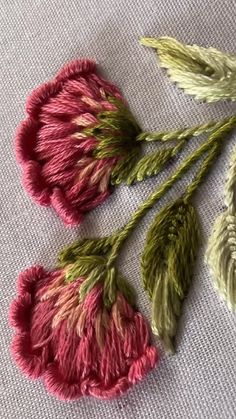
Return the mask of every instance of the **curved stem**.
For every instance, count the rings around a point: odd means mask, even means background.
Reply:
[[[120,233],[118,238],[112,248],[108,261],[108,265],[111,266],[115,261],[118,255],[120,249],[127,237],[136,226],[142,217],[146,214],[148,210],[152,208],[161,197],[172,187],[174,183],[182,177],[201,156],[212,148],[212,150],[218,149],[220,142],[224,139],[224,135],[230,132],[236,125],[236,116],[231,117],[225,122],[221,124],[220,128],[213,132],[203,144],[198,149],[193,152],[182,162],[177,170],[156,190],[144,201],[131,217]],[[204,168],[199,174],[199,178],[189,190],[186,196],[193,192],[206,174],[206,166],[208,170],[208,163],[214,160],[216,151],[210,153],[209,162],[206,161]],[[217,142],[216,147],[212,146]]]

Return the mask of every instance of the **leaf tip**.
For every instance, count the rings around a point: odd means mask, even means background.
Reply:
[[[144,46],[152,48],[157,48],[159,44],[159,43],[158,39],[145,37],[141,37],[139,40],[139,43]]]

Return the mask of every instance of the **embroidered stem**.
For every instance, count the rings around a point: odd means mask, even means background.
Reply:
[[[218,151],[218,143],[224,139],[224,135],[230,132],[236,126],[236,116],[234,116],[229,118],[227,122],[223,123],[219,129],[211,134],[207,140],[196,150],[189,155],[180,165],[178,169],[155,191],[151,194],[147,200],[141,204],[139,208],[135,211],[128,223],[123,228],[113,246],[109,258],[108,265],[112,266],[118,256],[120,249],[124,242],[131,232],[136,226],[140,220],[146,214],[148,210],[152,208],[155,203],[172,187],[175,182],[181,178],[202,155],[212,148],[212,152],[210,153],[209,157],[198,176],[190,186],[186,193],[186,200],[190,197],[193,192],[202,181],[208,168],[208,164],[214,161],[215,156]],[[212,147],[215,143],[216,145]]]
[[[59,256],[60,266],[66,266],[66,279],[67,283],[74,282],[80,276],[86,278],[81,286],[79,300],[81,304],[99,283],[103,288],[103,304],[109,311],[117,299],[117,292],[121,292],[132,305],[133,299],[133,292],[129,285],[116,269],[115,264],[123,244],[137,224],[147,212],[173,185],[177,181],[206,153],[205,157],[200,166],[194,179],[187,187],[184,195],[175,202],[162,209],[157,215],[147,234],[147,239],[142,258],[142,265],[143,287],[148,293],[151,300],[152,310],[152,330],[163,342],[167,351],[174,352],[174,343],[177,327],[177,320],[181,313],[182,304],[190,286],[192,274],[192,266],[196,256],[199,240],[199,229],[197,213],[189,200],[206,175],[219,153],[222,143],[226,135],[236,126],[236,116],[230,118],[217,129],[210,134],[207,140],[187,157],[170,177],[150,195],[148,199],[139,206],[123,229],[115,232],[112,236],[99,239],[90,239],[80,240],[65,249]]]
[[[168,132],[144,132],[138,135],[137,141],[173,142],[174,140],[177,144],[173,147],[164,148],[156,151],[150,154],[145,155],[137,161],[135,165],[131,168],[126,164],[126,173],[125,184],[130,185],[137,181],[139,182],[151,176],[157,175],[164,167],[169,162],[177,156],[184,148],[186,144],[192,137],[196,137],[206,133],[216,131],[225,123],[229,120],[229,117],[217,122],[212,121],[197,126]],[[117,185],[120,181],[119,177],[115,182]]]
[[[218,122],[212,121],[191,127],[171,131],[157,132],[159,131],[149,132],[143,132],[137,136],[137,141],[145,141],[149,142],[154,141],[159,141],[164,142],[184,140],[190,139],[190,138],[199,136],[205,133],[211,132],[221,127],[222,123],[227,122],[228,118],[226,118]]]
[[[220,152],[222,146],[221,142],[216,142],[212,147],[209,152],[207,156],[203,161],[201,165],[199,170],[194,178],[194,179],[187,187],[184,196],[184,200],[185,202],[190,201],[191,198],[194,193],[198,187],[204,180],[207,173],[211,168],[211,167],[215,161],[215,160]]]
[[[219,154],[222,144],[222,133],[214,136],[215,140],[212,144],[200,166],[192,182],[188,185],[184,194],[182,197],[164,207],[156,216],[148,231],[143,253],[141,261],[143,286],[148,294],[151,301],[151,308],[152,330],[163,342],[166,350],[171,353],[175,353],[175,339],[178,323],[178,319],[181,314],[183,302],[188,293],[192,277],[193,267],[199,246],[200,230],[197,212],[191,202],[191,198],[204,178]]]

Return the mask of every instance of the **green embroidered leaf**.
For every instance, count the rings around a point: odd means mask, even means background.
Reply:
[[[72,265],[68,265],[67,274],[66,272],[65,278],[66,282],[71,282],[76,279],[82,277],[86,277],[91,274],[92,270],[95,273],[99,274],[104,271],[104,268],[106,264],[106,258],[99,256],[92,255],[94,256],[83,256],[79,257],[77,261],[73,264]]]
[[[212,232],[209,238],[206,254],[206,260],[213,274],[213,282],[216,289],[225,301],[229,309],[236,312],[236,146],[232,152],[230,166],[225,187],[225,201],[227,208],[223,213],[219,215],[215,221]]]
[[[106,271],[104,266],[100,267],[96,267],[92,270],[91,271],[88,276],[83,282],[80,287],[79,293],[80,299],[80,301],[83,301],[87,295],[97,283],[104,280],[104,276]]]
[[[236,312],[236,216],[229,213],[228,209],[217,218],[214,224],[213,230],[209,239],[206,254],[206,260],[210,268],[213,275],[213,282],[216,289],[222,298],[226,303],[229,309]]]
[[[143,285],[151,300],[152,308],[152,328],[154,333],[162,340],[167,351],[174,352],[174,339],[176,334],[177,324],[177,320],[181,313],[181,309],[183,300],[187,294],[191,280],[193,263],[196,255],[199,239],[199,227],[196,212],[193,206],[187,203],[182,200],[178,200],[164,208],[156,217],[148,232],[145,246],[142,258],[142,269]]]
[[[127,280],[127,279],[122,276],[118,274],[116,278],[116,284],[118,289],[124,296],[129,303],[133,306],[135,305],[135,303],[136,297],[134,288]]]
[[[214,48],[205,48],[194,45],[192,46],[183,44],[172,38],[166,37],[162,37],[158,39],[146,38],[141,39],[141,44],[156,49],[160,60],[160,65],[165,68],[172,81],[177,83],[178,87],[184,89],[185,93],[192,95],[197,99],[211,102],[228,99],[234,101],[236,100],[236,56],[222,52]]]
[[[106,307],[109,309],[116,300],[118,290],[132,306],[135,304],[135,292],[133,288],[123,276],[121,276],[119,272],[113,267],[107,270],[104,281],[103,296],[103,301]]]
[[[104,303],[107,308],[110,308],[115,301],[116,301],[117,295],[117,291],[121,292],[122,294],[131,305],[135,305],[135,293],[133,287],[129,284],[125,278],[120,275],[114,267],[110,267],[107,271],[104,281],[103,298]]]
[[[66,247],[59,253],[58,258],[58,263],[61,268],[69,264],[73,263],[82,256],[89,256],[93,255],[102,256],[106,255],[111,249],[112,244],[115,238],[115,235],[107,237],[90,239],[81,239],[77,240],[70,245]]]
[[[120,159],[112,171],[111,176],[111,183],[114,185],[119,185],[121,182],[125,182],[130,173],[137,162],[140,156],[140,147],[136,147],[134,144],[134,146],[130,151],[130,153]]]
[[[125,182],[128,186],[135,182],[142,181],[146,178],[158,174],[171,158],[173,152],[173,148],[168,148],[160,150],[151,154],[146,155],[139,160],[136,164],[131,172]]]

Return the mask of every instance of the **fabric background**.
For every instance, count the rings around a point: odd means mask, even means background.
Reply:
[[[173,358],[162,354],[160,366],[143,381],[120,399],[106,402],[87,398],[73,403],[62,403],[48,395],[40,381],[31,382],[23,376],[10,357],[9,346],[13,332],[8,325],[8,307],[16,292],[16,280],[18,272],[35,263],[40,263],[48,267],[54,267],[59,249],[77,237],[105,235],[122,226],[141,201],[168,175],[168,169],[160,176],[131,188],[121,186],[105,204],[88,216],[81,229],[66,229],[52,210],[36,206],[24,192],[20,182],[20,170],[14,159],[13,142],[15,128],[24,115],[24,105],[26,97],[33,88],[52,77],[65,62],[76,57],[90,56],[96,59],[103,75],[118,85],[122,90],[132,110],[144,129],[169,129],[227,116],[234,112],[235,105],[225,103],[210,105],[197,103],[176,89],[168,80],[165,73],[158,67],[154,51],[138,45],[138,37],[146,35],[152,36],[171,35],[185,42],[214,47],[236,53],[235,34],[236,11],[234,1],[226,0],[100,0],[0,0],[0,139],[1,143],[0,246],[1,261],[0,294],[0,417],[4,419],[99,418],[182,418],[200,419],[221,418],[236,418],[235,394],[236,386],[235,319],[219,299],[212,286],[208,269],[204,263],[204,248],[214,219],[223,207],[223,188],[230,152],[236,140],[236,134],[232,137],[206,183],[202,186],[195,199],[202,223],[203,237],[201,249],[194,274],[193,286],[185,303],[178,334],[178,352]],[[189,178],[175,186],[166,198],[149,213],[127,243],[120,260],[120,268],[138,290],[138,305],[145,315],[149,317],[149,302],[140,285],[139,262],[147,229],[154,215],[165,201],[178,196]]]

